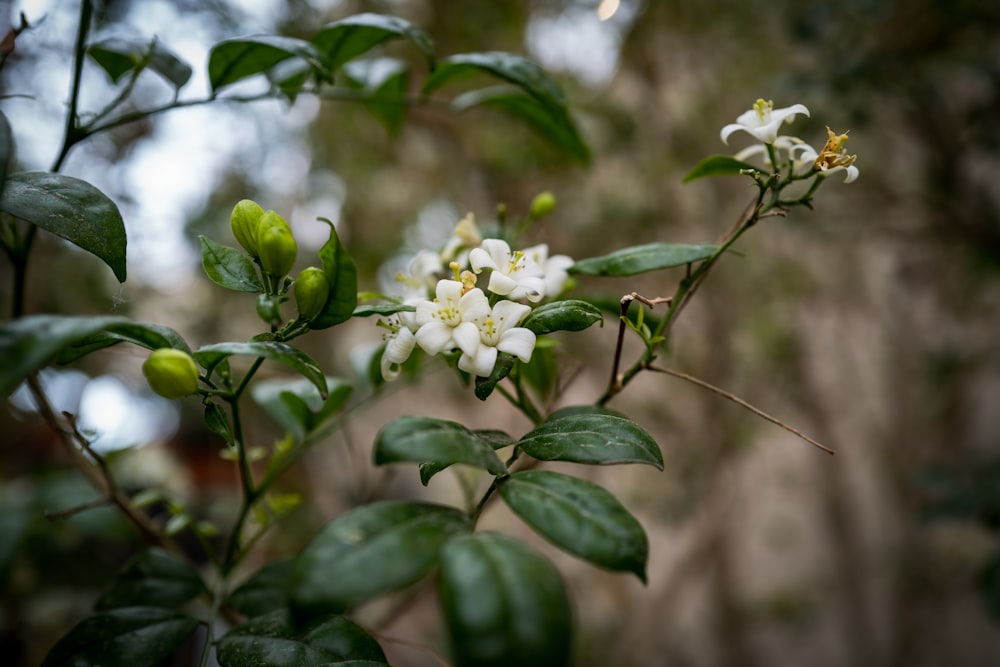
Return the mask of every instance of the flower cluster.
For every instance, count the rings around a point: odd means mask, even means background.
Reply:
[[[845,171],[845,182],[850,183],[859,177],[859,169],[853,165],[857,156],[847,154],[844,145],[848,138],[847,133],[837,134],[827,126],[828,140],[819,152],[800,138],[778,134],[783,124],[792,122],[797,115],[810,116],[809,111],[802,103],[774,110],[773,102],[758,99],[751,109],[738,116],[735,123],[724,125],[719,136],[725,144],[732,134],[739,131],[746,132],[761,142],[738,152],[734,157],[741,161],[760,156],[770,168],[777,169],[778,165],[773,164],[783,153],[791,167],[792,173],[799,176],[807,176],[814,173],[824,177],[839,171]]]
[[[385,348],[381,360],[381,375],[387,382],[396,378],[402,365],[417,346],[430,355],[458,352],[457,368],[479,377],[489,377],[500,352],[511,354],[523,362],[530,360],[536,341],[535,333],[519,325],[532,309],[531,305],[560,294],[568,281],[567,270],[574,260],[564,255],[550,256],[545,243],[514,251],[502,238],[483,238],[471,214],[459,221],[452,237],[439,252],[420,250],[411,261],[406,272],[396,276],[402,304],[411,308],[379,321],[378,325],[384,329]],[[476,286],[481,276],[485,287]]]

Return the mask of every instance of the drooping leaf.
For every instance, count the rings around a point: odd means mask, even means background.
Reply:
[[[507,473],[506,467],[493,450],[491,443],[457,422],[427,417],[400,417],[386,424],[376,435],[374,457],[376,465],[400,462],[430,463],[447,466],[460,463],[484,469],[497,476]]]
[[[281,426],[287,433],[291,433],[299,443],[320,427],[343,406],[351,392],[351,385],[338,377],[327,376],[328,395],[325,400],[321,398],[314,384],[304,379],[287,380],[274,378],[259,381],[252,386],[251,391],[254,401],[263,407]]]
[[[471,520],[467,515],[453,508],[432,504],[396,501],[382,501],[359,507],[327,524],[295,560],[290,590],[292,607],[297,618],[315,618],[325,614],[340,613],[380,595],[415,583],[436,565],[441,547],[455,536],[471,530]]]
[[[498,383],[509,375],[513,369],[516,359],[514,355],[504,352],[498,353],[496,361],[489,377],[477,377],[475,381],[475,394],[477,398],[484,401],[491,395]]]
[[[505,535],[489,533],[477,533],[449,541],[441,555],[440,595],[445,618],[449,629],[455,667],[561,667],[569,665],[572,636],[572,616],[567,594],[561,575],[551,562],[521,542]]]
[[[559,149],[588,164],[590,158],[590,150],[580,134],[575,124],[563,108],[550,106],[531,96],[512,91],[508,85],[475,90],[460,95],[453,100],[452,106],[458,113],[481,107],[496,109],[513,116],[525,122],[542,137]]]
[[[297,372],[315,385],[322,397],[326,398],[328,393],[325,375],[314,360],[300,350],[282,342],[270,341],[250,341],[246,342],[226,342],[201,347],[192,354],[199,363],[210,372],[220,363],[234,355],[266,358],[284,364]]]
[[[424,93],[428,94],[451,82],[481,73],[486,73],[512,84],[538,100],[544,106],[551,109],[565,109],[566,105],[565,97],[560,87],[544,70],[535,63],[522,56],[505,52],[483,52],[452,55],[443,59],[437,68],[426,80],[423,89]]]
[[[355,665],[387,665],[384,654],[377,641],[356,624],[341,616],[326,617],[307,624],[295,624],[286,609],[277,609],[251,619],[233,629],[219,641],[217,660],[222,667],[324,667]]]
[[[0,210],[59,236],[99,258],[111,268],[119,282],[126,281],[126,232],[119,210],[113,201],[92,185],[79,179],[51,172],[29,171],[8,174],[0,201]]]
[[[641,525],[613,495],[603,488],[591,482],[560,473],[541,470],[531,470],[514,473],[500,480],[498,486],[500,494],[507,505],[546,539],[562,549],[608,570],[632,572],[645,583],[648,554],[648,541]]]
[[[477,437],[490,445],[494,450],[498,450],[513,444],[515,441],[510,435],[502,431],[494,430],[477,430],[473,432]],[[425,462],[418,465],[421,483],[426,486],[434,475],[449,467],[449,464]]]
[[[294,559],[284,558],[266,564],[232,592],[227,600],[228,605],[245,616],[250,618],[288,608],[288,590]]]
[[[119,343],[126,342],[151,350],[167,347],[190,352],[188,344],[175,330],[163,325],[129,321],[107,327],[99,332],[75,341],[60,349],[55,360],[59,364],[69,363],[90,353]]]
[[[113,609],[90,617],[80,622],[56,643],[42,663],[42,667],[76,667],[86,665],[100,665],[104,667],[135,667],[139,665],[157,665],[164,659],[192,633],[199,623],[196,619],[173,610],[156,607],[139,606]]]
[[[530,312],[520,326],[529,329],[537,335],[543,335],[557,331],[581,331],[598,322],[603,322],[603,315],[599,308],[585,301],[577,300],[560,300],[541,305]]]
[[[95,611],[105,611],[115,608],[139,606],[153,602],[159,607],[176,608],[206,590],[197,572],[188,563],[160,548],[151,548],[135,556],[116,577],[109,588],[103,592],[95,604]]]
[[[700,245],[684,244],[651,243],[645,245],[629,247],[603,256],[580,260],[568,269],[569,274],[580,273],[599,276],[629,276],[655,270],[680,266],[706,259],[714,255],[719,249],[718,245],[704,244]]]
[[[330,80],[332,74],[324,56],[311,42],[289,37],[270,35],[257,35],[225,40],[214,45],[210,51],[208,69],[210,83],[214,93],[226,86],[251,76],[265,73],[279,63],[293,57],[302,58],[323,80]]]
[[[235,433],[234,435],[228,419],[223,408],[215,402],[209,402],[205,404],[204,421],[209,430],[223,438],[226,443],[231,447],[236,447]]]
[[[659,446],[647,432],[634,422],[628,419],[604,413],[582,413],[568,415],[545,422],[524,436],[518,443],[526,453],[540,460],[558,460],[589,464],[646,463],[663,470],[663,461]]]
[[[265,290],[255,266],[251,259],[244,253],[234,248],[220,244],[201,234],[200,237],[203,267],[207,276],[218,285],[236,291],[255,293],[263,293]]]
[[[113,83],[117,83],[122,76],[136,68],[148,57],[148,68],[161,75],[177,89],[183,87],[191,77],[192,71],[190,66],[156,40],[149,42],[120,38],[108,38],[87,46],[87,55],[95,61],[109,76]]]
[[[323,310],[309,323],[310,329],[319,330],[328,328],[346,321],[351,317],[357,305],[357,270],[352,258],[340,241],[335,228],[331,221],[320,219],[330,226],[330,237],[320,250],[319,254],[329,286],[329,296]]]
[[[745,171],[760,171],[760,168],[727,155],[713,155],[702,160],[684,177],[683,182],[689,182],[703,177],[737,175]]]
[[[326,57],[331,69],[336,70],[348,62],[387,41],[400,38],[408,40],[415,45],[424,57],[431,70],[435,65],[434,45],[430,37],[423,31],[401,18],[371,13],[361,13],[337,21],[324,26],[310,41]]]

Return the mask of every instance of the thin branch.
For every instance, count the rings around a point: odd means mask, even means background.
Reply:
[[[652,371],[658,372],[682,379],[708,390],[737,404],[758,416],[782,428],[811,445],[831,455],[835,454],[835,451],[821,444],[795,428],[768,414],[735,395],[704,381],[687,374],[667,368],[651,365],[646,368]]]

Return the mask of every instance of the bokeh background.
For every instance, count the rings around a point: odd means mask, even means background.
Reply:
[[[578,259],[649,241],[709,243],[729,229],[754,191],[740,178],[680,182],[701,157],[740,149],[720,144],[718,130],[759,98],[807,105],[813,115],[796,121],[793,133],[819,146],[827,126],[849,133],[862,177],[848,186],[834,176],[816,195],[814,208],[766,220],[718,267],[679,322],[667,364],[735,393],[837,450],[832,458],[714,394],[663,375],[643,375],[612,403],[653,433],[664,451],[665,471],[616,467],[579,472],[615,492],[639,518],[650,536],[649,584],[599,570],[548,548],[497,504],[484,517],[485,526],[519,534],[555,559],[570,585],[579,630],[575,664],[701,666],[986,666],[1000,658],[1000,6],[978,0],[704,1],[622,0],[610,19],[599,21],[597,0],[113,1],[101,3],[93,36],[154,36],[192,64],[197,74],[180,97],[204,96],[206,53],[214,41],[255,32],[308,37],[325,23],[362,10],[401,15],[431,33],[439,55],[496,49],[529,55],[562,83],[593,158],[588,166],[567,157],[514,121],[484,110],[457,116],[439,108],[413,108],[402,131],[393,137],[359,105],[302,97],[295,102],[219,103],[170,112],[99,136],[72,153],[63,171],[94,183],[119,203],[129,232],[129,280],[120,289],[105,266],[51,237],[40,238],[31,268],[28,312],[117,313],[173,326],[194,345],[245,338],[259,329],[251,298],[216,287],[201,273],[197,234],[232,244],[227,217],[235,200],[250,197],[292,221],[304,267],[325,239],[316,215],[332,219],[359,266],[362,288],[378,289],[409,252],[441,242],[466,211],[489,224],[499,203],[520,214],[543,189],[555,192],[560,206],[527,237]],[[129,528],[104,509],[53,520],[44,518],[92,497],[22,396],[15,394],[0,411],[0,582],[0,651],[18,665],[36,665],[53,641],[88,612],[103,583],[138,546]],[[201,423],[197,401],[168,403],[148,393],[139,371],[143,353],[122,348],[103,352],[46,377],[55,402],[95,430],[127,489],[154,485],[201,516],[224,522],[233,512],[235,473]],[[496,396],[481,404],[443,368],[435,366],[357,408],[343,430],[317,445],[286,482],[307,500],[260,545],[260,561],[295,552],[322,523],[357,504],[384,497],[426,497],[462,503],[460,480],[443,474],[423,490],[413,468],[375,469],[370,462],[371,439],[387,418],[425,413],[520,434],[530,427]],[[77,2],[0,3],[0,19],[17,26],[21,10],[32,23],[0,71],[0,106],[13,124],[19,169],[49,169],[61,143]],[[592,402],[603,392],[610,369],[617,322],[560,338],[561,405]],[[303,347],[331,372],[352,379],[358,402],[369,394],[365,364],[380,338],[370,320],[304,338]],[[445,640],[431,594],[378,632],[440,648]],[[669,295],[681,275],[668,271],[628,279],[580,280],[578,293]],[[91,64],[84,83],[83,109],[99,109],[112,87]],[[405,643],[384,642],[393,665],[436,665],[427,653]],[[165,103],[172,91],[152,74],[138,88],[140,104]],[[11,268],[1,260],[0,307],[10,313]],[[265,446],[279,435],[262,417],[253,427]],[[362,620],[379,618],[391,600],[360,610]],[[403,44],[387,51],[412,59]]]

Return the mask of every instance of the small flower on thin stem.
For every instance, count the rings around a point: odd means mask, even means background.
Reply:
[[[772,144],[776,159],[781,163],[780,153],[786,153],[791,166],[792,173],[799,173],[812,169],[816,153],[814,149],[799,138],[791,136],[778,136]],[[770,155],[766,145],[759,143],[746,148],[733,155],[736,160],[745,161],[759,156],[767,167],[773,170],[779,169],[782,164],[776,165],[772,164]]]
[[[530,360],[536,341],[535,333],[526,328],[517,326],[531,310],[530,306],[507,300],[500,300],[490,312],[475,318],[474,322],[478,330],[479,344],[472,352],[464,351],[458,362],[458,369],[480,377],[487,377],[492,373],[499,352],[509,353],[526,363]]]
[[[796,104],[788,107],[777,109],[773,109],[773,102],[758,99],[752,108],[738,116],[735,123],[728,124],[722,128],[720,135],[723,143],[728,143],[729,136],[735,132],[742,131],[749,133],[757,139],[767,144],[775,143],[779,130],[783,123],[792,121],[796,115],[802,114],[809,116],[809,110],[803,104]]]
[[[386,320],[379,320],[377,325],[387,330],[383,336],[385,347],[380,362],[380,368],[383,379],[387,381],[392,381],[398,376],[401,365],[407,361],[416,344],[414,332],[415,328],[415,312],[400,312]]]
[[[524,249],[524,254],[542,269],[545,288],[544,292],[545,296],[552,297],[558,296],[563,290],[569,278],[567,269],[575,263],[573,259],[566,255],[556,255],[549,257],[547,244],[540,244]]]
[[[398,272],[395,278],[400,294],[405,300],[418,299],[426,299],[433,289],[440,274],[444,268],[438,254],[429,250],[420,250],[409,262],[406,273]]]
[[[470,252],[469,261],[473,270],[477,273],[488,267],[491,271],[487,288],[490,292],[515,300],[526,299],[533,302],[540,301],[545,295],[545,281],[543,277],[543,269],[524,251],[512,251],[507,243],[500,239],[485,239],[480,248],[475,248]]]

